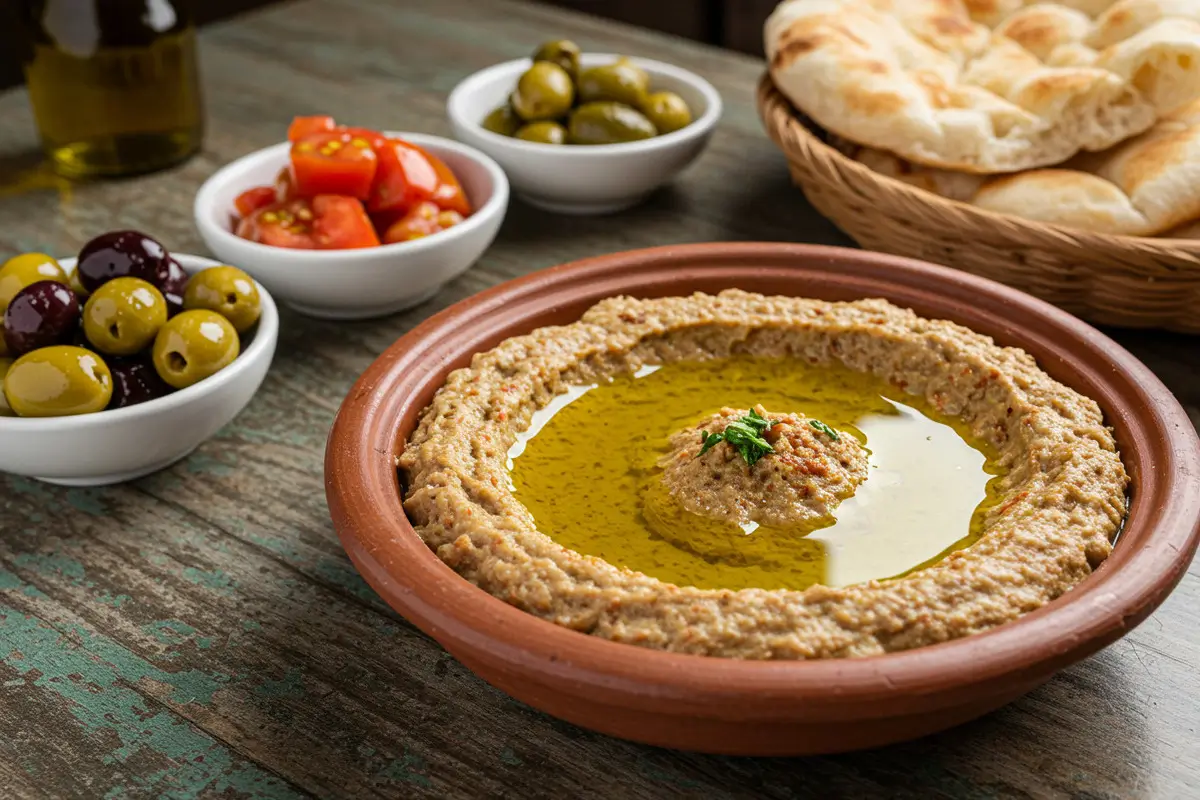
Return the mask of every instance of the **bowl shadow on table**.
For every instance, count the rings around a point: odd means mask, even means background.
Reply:
[[[595,239],[603,246],[579,257],[630,248],[695,241],[779,241],[850,245],[854,242],[816,212],[778,164],[772,164],[772,169],[754,170],[754,176],[722,190],[719,197],[704,197],[705,187],[686,186],[686,181],[669,184],[654,191],[643,203],[616,213],[590,216],[562,215],[540,210],[514,195],[498,239],[501,243],[525,245],[555,245],[574,238]]]
[[[363,731],[364,704],[403,729],[409,741],[390,745],[424,748],[433,782],[463,735],[483,749],[500,742],[521,742],[520,784],[547,788],[585,779],[604,763],[627,766],[633,773],[626,779],[641,784],[659,783],[673,796],[923,797],[932,795],[962,797],[1080,795],[1119,796],[1129,787],[1144,784],[1153,754],[1139,700],[1112,649],[1073,667],[1025,697],[984,718],[920,740],[858,753],[806,758],[729,757],[674,751],[611,738],[552,718],[491,688],[444,652],[437,643],[385,609],[347,561],[342,567],[376,620],[367,639],[357,621],[346,629],[359,656],[352,671],[319,679],[338,686],[327,696],[301,698],[302,712],[292,699],[266,697],[249,689],[237,702],[245,728],[291,735],[321,750],[322,761],[354,761],[353,752],[334,752],[332,742],[366,740],[386,730]],[[320,674],[316,662],[330,657],[329,642],[299,634],[328,625],[330,609],[315,601],[290,607],[287,622],[296,634],[294,655],[303,674]],[[392,718],[378,709],[403,708],[413,715],[413,704],[425,709],[419,727],[409,730],[405,717]],[[574,775],[561,772],[573,760],[579,760]],[[357,700],[336,699],[342,692],[360,695]],[[356,770],[354,763],[343,763],[338,769]]]
[[[907,787],[956,797],[1063,796],[1120,796],[1132,786],[1144,785],[1152,750],[1144,714],[1137,707],[1143,703],[1122,673],[1114,652],[1102,653],[1062,673],[1040,688],[989,715],[949,730],[917,740],[863,752],[808,759],[781,759],[778,768],[787,775],[814,768],[816,762],[825,770],[850,774],[885,787]]]

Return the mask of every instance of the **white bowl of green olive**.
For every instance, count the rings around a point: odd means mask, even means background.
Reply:
[[[532,205],[547,210],[571,214],[609,213],[635,205],[694,161],[708,142],[722,109],[720,95],[710,83],[690,71],[655,60],[600,53],[580,53],[574,44],[565,40],[543,44],[532,58],[519,59],[491,66],[466,78],[452,91],[446,107],[456,138],[490,155],[504,169],[516,194]]]

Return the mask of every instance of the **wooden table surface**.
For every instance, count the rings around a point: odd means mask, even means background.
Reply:
[[[326,112],[356,124],[449,134],[442,105],[453,84],[475,69],[525,54],[540,39],[568,35],[587,49],[641,54],[670,61],[708,76],[726,100],[726,114],[707,152],[681,179],[640,208],[607,218],[550,217],[514,200],[497,242],[475,267],[419,309],[387,319],[357,324],[321,323],[285,313],[277,357],[261,391],[242,415],[181,464],[130,485],[100,489],[67,489],[0,475],[0,797],[710,797],[1200,797],[1200,572],[1195,565],[1159,613],[1123,640],[998,713],[944,734],[872,752],[812,759],[724,758],[668,751],[606,738],[537,713],[483,683],[387,608],[354,572],[332,531],[323,494],[322,457],[327,429],[352,380],[394,339],[432,312],[504,279],[578,257],[663,243],[732,239],[846,243],[789,184],[783,159],[761,132],[752,97],[761,64],[747,57],[540,6],[466,0],[302,0],[220,24],[200,36],[210,128],[204,153],[179,169],[131,181],[66,188],[26,171],[37,143],[24,92],[0,94],[0,256],[33,249],[71,256],[91,235],[120,226],[145,229],[179,252],[205,252],[191,221],[192,194],[206,177],[228,160],[279,140],[295,113]],[[1200,339],[1117,331],[1116,338],[1147,361],[1200,421]]]

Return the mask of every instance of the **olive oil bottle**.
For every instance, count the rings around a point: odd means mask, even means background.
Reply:
[[[156,170],[182,161],[200,148],[203,130],[203,113],[196,54],[195,30],[190,11],[182,0],[18,0],[26,41],[24,70],[31,102],[44,149],[57,173],[79,179],[123,176]]]

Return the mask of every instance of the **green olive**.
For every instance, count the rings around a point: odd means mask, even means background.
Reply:
[[[692,115],[685,101],[677,94],[668,91],[654,92],[647,96],[641,107],[641,111],[654,125],[660,135],[672,132],[687,126],[692,120]]]
[[[639,66],[629,56],[619,56],[615,63],[626,66],[635,71],[640,75],[642,81],[649,92],[650,79],[649,75],[643,68]]]
[[[629,106],[613,102],[592,102],[580,106],[571,113],[569,125],[569,140],[572,144],[597,145],[630,142],[654,137],[657,133],[653,124],[642,114]]]
[[[0,357],[0,417],[7,416],[15,416],[15,413],[10,406],[3,390],[4,380],[11,367],[14,362],[12,358]]]
[[[52,280],[67,284],[68,278],[65,272],[53,257],[40,253],[27,253],[10,258],[0,269],[0,315],[2,315],[15,295],[27,286],[40,281]]]
[[[532,56],[533,61],[547,61],[556,64],[562,68],[574,79],[578,75],[581,52],[577,44],[570,40],[563,39],[543,42]]]
[[[548,121],[543,121],[526,124],[515,133],[516,138],[528,141],[556,145],[566,144],[567,132],[564,126],[558,122]]]
[[[83,314],[83,329],[88,341],[98,350],[106,355],[127,356],[137,354],[151,344],[168,317],[166,300],[160,291],[145,280],[126,276],[112,279],[100,286],[85,303]]]
[[[111,372],[99,355],[83,348],[68,346],[53,346],[38,349],[24,355],[12,364],[4,378],[4,393],[9,407],[21,417],[50,417],[86,414],[105,410],[112,396]]]
[[[482,125],[485,129],[504,136],[513,136],[521,125],[521,120],[507,103],[506,104],[495,109],[484,118]]]
[[[156,371],[167,384],[177,389],[186,388],[216,373],[234,361],[240,352],[239,336],[231,323],[219,313],[206,309],[195,309],[181,312],[166,322],[159,331],[153,346],[152,357]]]
[[[578,90],[580,101],[586,103],[601,101],[609,101],[621,103],[637,108],[645,99],[648,92],[648,83],[644,71],[630,63],[617,62],[612,64],[588,68],[581,71],[578,82]]]
[[[559,65],[545,61],[540,61],[534,63],[519,79],[516,88],[511,97],[511,104],[518,117],[527,122],[552,119],[563,116],[571,107],[574,101],[574,86],[569,75]]]
[[[209,309],[219,313],[229,320],[238,333],[244,333],[258,321],[261,311],[261,300],[255,281],[243,271],[231,266],[220,266],[206,269],[193,276],[188,282],[183,299],[183,309]]]

